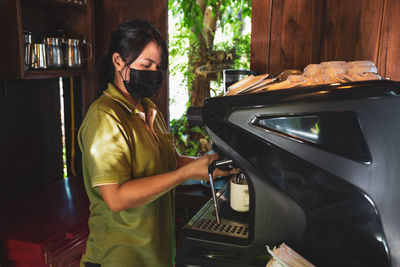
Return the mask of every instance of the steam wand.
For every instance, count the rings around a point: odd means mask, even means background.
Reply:
[[[234,168],[232,164],[233,164],[233,161],[228,159],[224,159],[226,160],[216,160],[211,163],[208,168],[209,179],[212,192],[213,200],[214,204],[215,214],[217,222],[217,224],[221,224],[220,219],[218,206],[215,189],[212,175],[214,170],[217,168],[221,170],[228,171]]]

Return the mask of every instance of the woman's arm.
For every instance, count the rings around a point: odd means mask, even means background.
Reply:
[[[181,156],[179,155],[177,158],[177,168],[179,168],[190,163],[195,160],[199,158],[197,157]]]
[[[105,202],[112,211],[117,212],[127,209],[137,207],[146,204],[157,196],[168,191],[183,182],[189,179],[208,179],[208,167],[214,160],[218,159],[218,155],[213,154],[211,155],[206,155],[197,159],[186,157],[178,157],[178,163],[180,166],[177,170],[170,172],[143,178],[131,180],[120,185],[116,184],[104,185],[98,186],[101,194]],[[228,172],[223,171],[216,169],[213,175],[215,177],[228,175]]]

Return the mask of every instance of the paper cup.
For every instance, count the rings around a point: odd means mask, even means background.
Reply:
[[[244,182],[246,183],[241,184],[235,183],[233,179],[233,177],[230,181],[230,205],[233,210],[240,212],[245,212],[249,210],[249,191],[247,181]]]

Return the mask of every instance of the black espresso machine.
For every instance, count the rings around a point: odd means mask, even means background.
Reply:
[[[229,182],[216,195],[221,222],[217,223],[213,198],[184,226],[177,250],[176,266],[264,266],[268,260],[267,246],[272,247],[285,243],[316,266],[400,266],[400,82],[380,80],[303,87],[259,93],[209,98],[205,100],[202,116],[207,132],[220,152],[245,174],[250,192],[250,209],[246,212],[236,212],[229,207]]]

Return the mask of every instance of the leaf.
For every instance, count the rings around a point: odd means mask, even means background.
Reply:
[[[192,127],[189,131],[196,133],[202,133],[203,135],[203,131],[199,126],[196,126]]]

